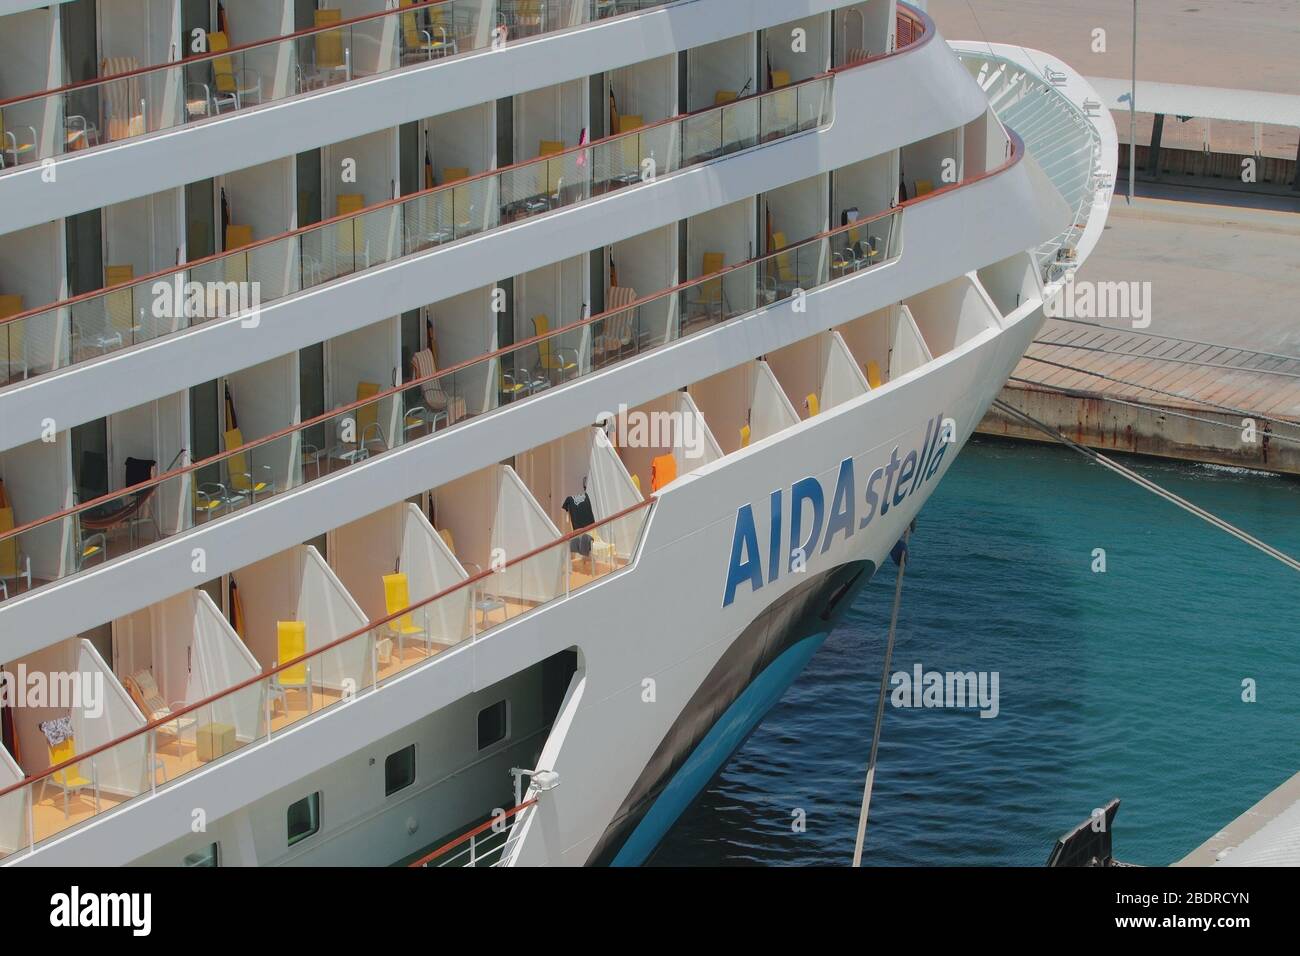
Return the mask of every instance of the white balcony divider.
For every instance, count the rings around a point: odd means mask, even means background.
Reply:
[[[260,665],[207,593],[196,589],[188,594],[192,616],[192,662],[187,701],[195,701],[214,696],[260,673]],[[223,723],[235,727],[236,737],[241,741],[251,741],[264,731],[261,687],[251,686],[235,693],[222,695],[199,714],[200,723]]]
[[[299,575],[296,619],[306,623],[307,650],[311,652],[365,626],[368,619],[314,546],[303,545],[294,549]],[[360,641],[350,641],[320,655],[312,662],[311,677],[313,685],[345,693],[352,693],[373,683],[372,660],[367,643]]]
[[[419,508],[407,502],[404,507],[404,526],[398,569],[407,575],[410,602],[421,602],[451,588],[470,576]],[[463,588],[420,608],[416,613],[417,621],[437,644],[452,645],[470,636],[471,588]]]
[[[721,459],[724,454],[693,398],[685,390],[674,393],[683,432],[674,436],[674,454],[677,459],[679,476]],[[688,447],[687,439],[694,437],[693,447]]]
[[[870,390],[865,376],[855,361],[847,344],[838,331],[831,330],[824,337],[828,344],[826,352],[820,400],[822,410],[826,410],[865,394]]]
[[[31,788],[23,788],[0,798],[0,858],[26,846],[29,842],[28,835],[28,796]],[[0,791],[24,779],[23,771],[4,747],[0,744]]]
[[[561,537],[561,533],[512,467],[497,464],[495,478],[496,496],[491,541],[494,554],[508,561],[513,561]],[[485,583],[485,590],[499,598],[541,603],[553,599],[565,591],[566,555],[553,549],[490,578]]]
[[[889,375],[891,381],[923,365],[931,360],[932,356],[910,310],[906,305],[901,305],[898,310],[893,329]]]
[[[643,500],[643,495],[637,488],[622,461],[610,442],[601,435],[599,429],[591,428],[589,436],[589,487],[596,521],[601,522]],[[640,514],[632,514],[610,523],[602,534],[614,547],[615,553],[621,560],[628,560],[636,542],[642,522]]]
[[[85,687],[88,681],[94,689],[94,696],[83,692],[79,706],[70,707],[77,752],[82,753],[108,743],[145,726],[146,721],[122,685],[90,642],[81,637],[74,646],[75,670]],[[81,762],[79,768],[80,774],[96,783],[101,793],[125,797],[135,796],[149,789],[152,767],[148,735],[142,734],[129,741]]]
[[[758,360],[754,364],[757,372],[753,377],[753,393],[751,401],[751,443],[773,435],[799,422],[799,417],[769,365],[766,361]]]

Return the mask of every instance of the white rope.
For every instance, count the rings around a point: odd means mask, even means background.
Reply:
[[[1096,462],[1244,542],[1271,557],[1295,571],[1300,571],[1300,561],[1175,494],[1102,454],[1072,441],[1055,429],[999,399],[992,404],[1004,412],[1022,420]]]
[[[860,867],[867,826],[884,711],[901,597],[901,592],[907,556],[907,542],[910,536],[910,529],[904,532],[902,553],[899,557],[893,606],[881,674],[873,734],[858,825],[852,867]]]

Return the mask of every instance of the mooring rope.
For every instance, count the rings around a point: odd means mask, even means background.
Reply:
[[[1295,571],[1300,571],[1300,561],[1216,516],[1106,456],[1071,440],[1056,429],[1021,411],[998,398],[992,404],[1002,411],[1027,423],[1076,451],[1151,492],[1165,499],[1280,562]]]
[[[901,593],[907,557],[907,545],[910,535],[910,528],[904,532],[902,541],[903,547],[899,556],[893,605],[880,681],[874,727],[855,844],[852,867],[860,867],[867,826],[884,711],[901,598]]]

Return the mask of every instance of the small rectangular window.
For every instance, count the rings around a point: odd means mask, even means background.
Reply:
[[[318,791],[294,803],[288,808],[287,817],[288,845],[292,846],[315,834],[320,829],[320,792]]]
[[[508,710],[507,701],[502,700],[480,711],[478,715],[478,749],[482,750],[506,738],[508,731]]]
[[[385,795],[389,796],[413,784],[415,780],[416,766],[415,745],[413,744],[388,756],[385,761]]]
[[[219,867],[219,843],[212,843],[208,847],[185,856],[183,862],[184,867]]]

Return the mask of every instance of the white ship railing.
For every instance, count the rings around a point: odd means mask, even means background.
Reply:
[[[987,65],[976,75],[1000,121],[1020,134],[1026,149],[1052,181],[1072,210],[1071,222],[1062,232],[1040,245],[1033,254],[1045,279],[1050,280],[1053,272],[1073,267],[1072,248],[1085,230],[1099,189],[1102,185],[1102,137],[1091,120],[1051,79],[1059,76],[1048,69],[1049,79],[1036,75],[1025,65],[993,52],[957,50],[961,61]]]

